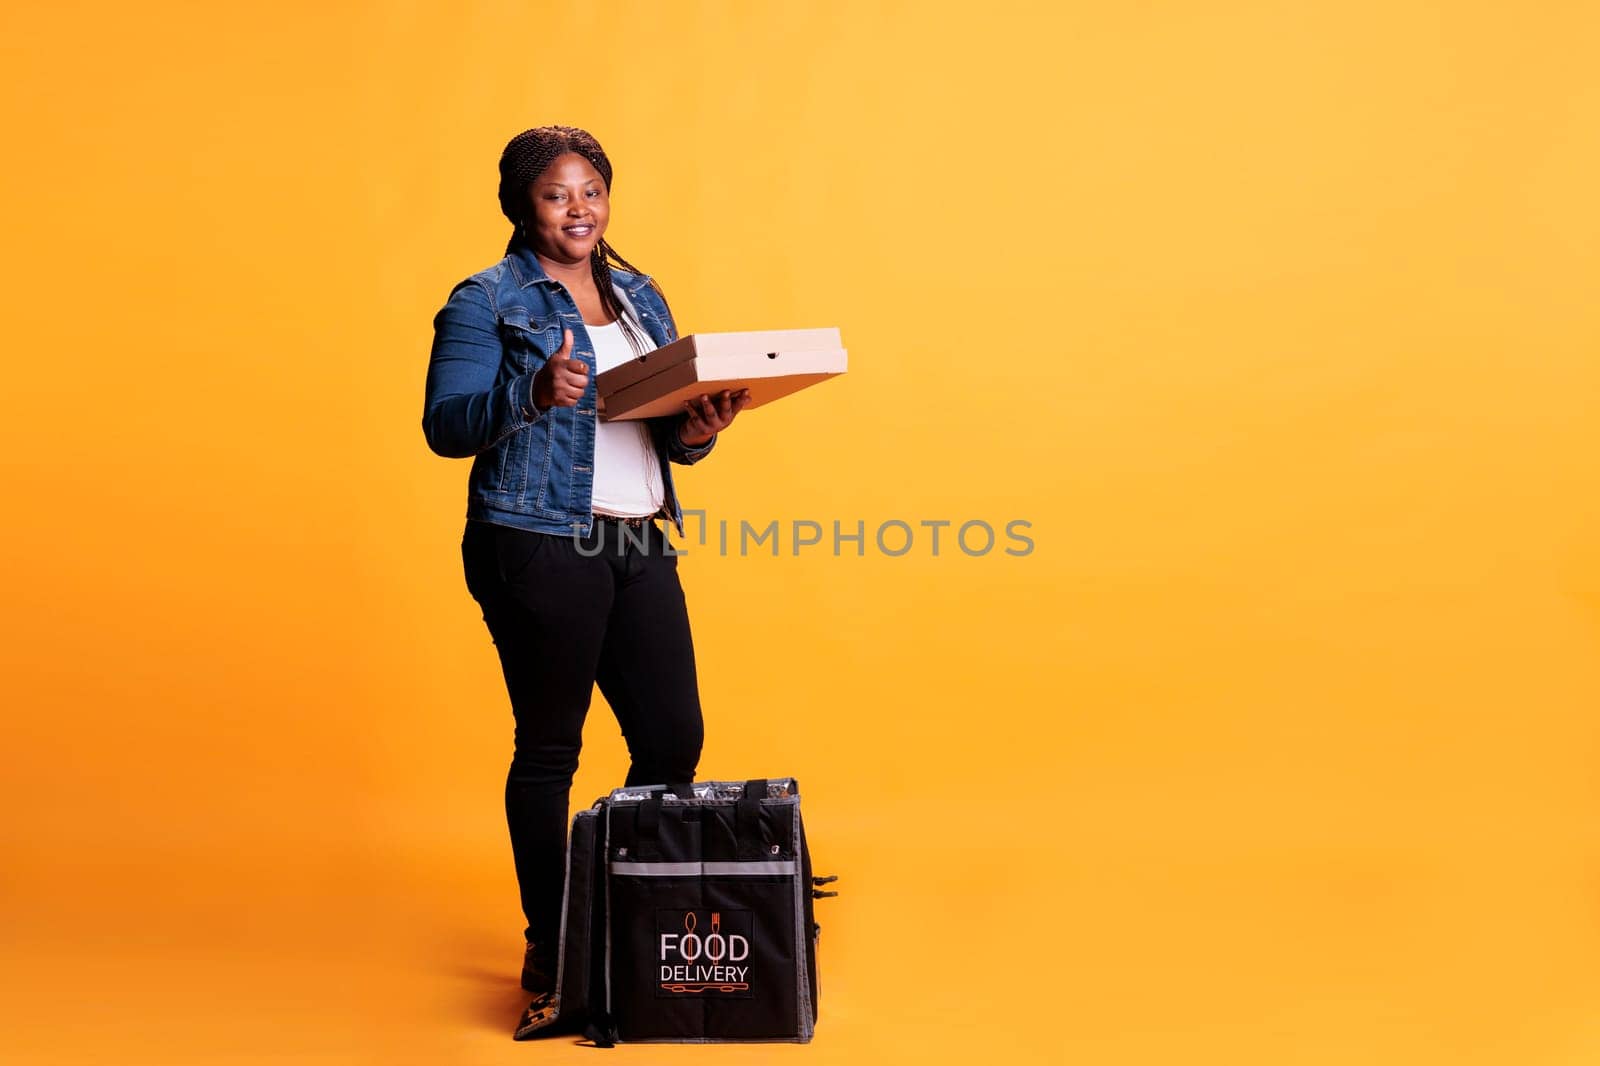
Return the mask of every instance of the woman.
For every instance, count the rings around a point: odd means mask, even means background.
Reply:
[[[462,550],[465,578],[498,651],[515,721],[514,751],[505,787],[505,805],[526,928],[522,986],[536,995],[525,1024],[553,989],[562,895],[569,795],[592,689],[597,681],[621,727],[631,759],[626,785],[693,781],[704,736],[689,623],[670,543],[655,518],[666,517],[684,534],[670,464],[698,462],[748,401],[746,390],[690,401],[681,414],[639,421],[599,422],[595,374],[678,337],[660,286],[615,253],[603,239],[609,222],[611,163],[592,135],[572,127],[547,125],[513,137],[500,158],[500,205],[516,229],[500,262],[458,283],[435,318],[422,426],[430,446],[439,455],[473,458]]]

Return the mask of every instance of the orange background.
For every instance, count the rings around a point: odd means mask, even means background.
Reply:
[[[821,905],[822,1017],[811,1046],[619,1048],[633,1061],[1228,1063],[1575,1064],[1600,1061],[1600,751],[1600,420],[1600,141],[1599,14],[1579,2],[1511,6],[1390,0],[1381,4],[278,4],[15,4],[0,18],[10,163],[4,168],[7,540],[0,1055],[10,1062],[493,1063],[587,1056],[569,1042],[513,1044],[521,928],[500,801],[512,724],[492,644],[461,578],[465,464],[428,453],[419,423],[432,316],[454,282],[498,259],[509,228],[494,203],[497,154],[513,133],[552,121],[593,130],[616,165],[610,241],[661,281],[684,331],[839,325],[851,373],[742,418],[679,489],[716,521],[1031,521],[1031,555],[905,554],[684,557],[708,729],[702,776],[797,775],[819,869],[840,874],[842,895]],[[584,806],[625,774],[619,730],[597,695],[573,803]]]

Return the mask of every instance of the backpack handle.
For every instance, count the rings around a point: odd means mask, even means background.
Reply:
[[[745,782],[735,810],[736,849],[740,859],[768,858],[770,846],[760,818],[760,800],[768,795],[770,779],[750,779]],[[637,817],[638,845],[642,858],[658,855],[657,841],[663,797],[668,790],[682,799],[693,799],[694,795],[691,784],[670,785],[660,791],[652,791],[640,804]]]

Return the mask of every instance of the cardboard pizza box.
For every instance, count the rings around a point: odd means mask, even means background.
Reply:
[[[750,399],[745,409],[762,405],[847,371],[847,356],[837,328],[776,331],[747,331],[693,334],[600,374],[596,383],[602,406],[602,417],[607,420],[640,419],[679,412],[685,399],[727,390],[750,389]]]

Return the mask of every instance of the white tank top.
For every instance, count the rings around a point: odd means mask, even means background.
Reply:
[[[597,421],[597,429],[591,510],[597,513],[632,517],[655,515],[663,505],[664,497],[658,458],[647,426],[642,420],[616,421]],[[618,321],[602,326],[585,324],[585,329],[594,346],[596,366],[590,371],[597,374],[637,357]],[[646,334],[641,337],[644,351],[654,350],[654,342]]]

